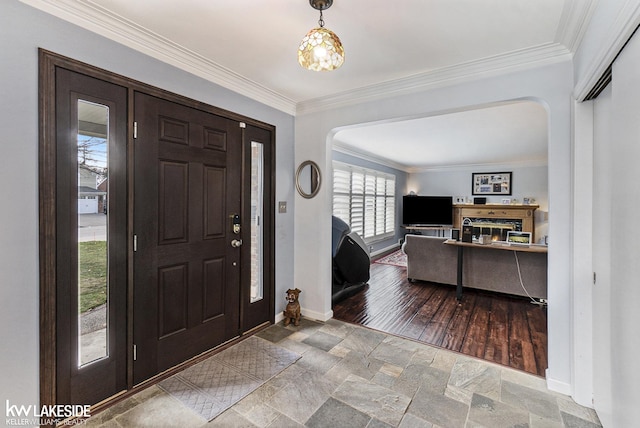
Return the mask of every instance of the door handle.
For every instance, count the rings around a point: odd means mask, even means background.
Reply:
[[[243,243],[241,239],[239,240],[235,239],[231,241],[231,246],[235,248],[242,246],[242,242]]]

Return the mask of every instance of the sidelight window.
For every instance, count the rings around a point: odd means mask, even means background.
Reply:
[[[264,294],[263,271],[263,234],[264,234],[262,222],[263,216],[264,192],[264,148],[262,143],[256,142],[251,142],[251,248],[250,252],[251,256],[251,291],[250,302],[254,303],[263,299]]]
[[[108,274],[108,235],[107,231],[108,169],[109,110],[107,106],[79,99],[78,107],[77,163],[78,185],[78,232],[77,257],[78,263],[77,294],[78,326],[78,365],[82,366],[103,358],[108,357]]]

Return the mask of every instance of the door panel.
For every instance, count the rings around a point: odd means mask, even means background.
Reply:
[[[57,404],[70,403],[94,404],[126,388],[126,139],[127,93],[126,88],[58,67],[56,71],[56,237],[56,394]],[[102,207],[89,213],[78,209],[83,198],[96,198],[95,208]]]
[[[205,187],[204,192],[204,239],[214,239],[223,237],[225,230],[225,217],[224,206],[217,202],[225,199],[225,170],[221,168],[208,166],[204,169],[204,183]]]
[[[232,216],[241,210],[242,155],[241,132],[238,122],[196,109],[141,93],[135,93],[135,116],[138,132],[135,144],[134,225],[137,247],[134,257],[134,340],[137,356],[134,366],[134,383],[138,383],[156,374],[239,335],[240,277],[242,247],[232,247]]]
[[[188,228],[187,224],[188,202],[188,186],[189,166],[187,163],[179,162],[159,161],[159,189],[158,193],[159,213],[159,245],[165,245],[175,243],[184,243],[188,242],[187,232]]]

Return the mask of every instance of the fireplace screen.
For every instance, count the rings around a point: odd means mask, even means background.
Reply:
[[[491,236],[492,241],[506,241],[507,231],[522,231],[522,221],[517,219],[505,219],[483,218],[468,219],[473,227],[473,236],[475,240],[481,235],[487,235]]]

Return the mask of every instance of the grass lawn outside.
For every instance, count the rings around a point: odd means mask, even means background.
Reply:
[[[107,241],[87,241],[78,243],[79,259],[79,279],[80,295],[79,304],[80,308],[79,312],[82,313],[101,305],[106,302],[107,288]]]

